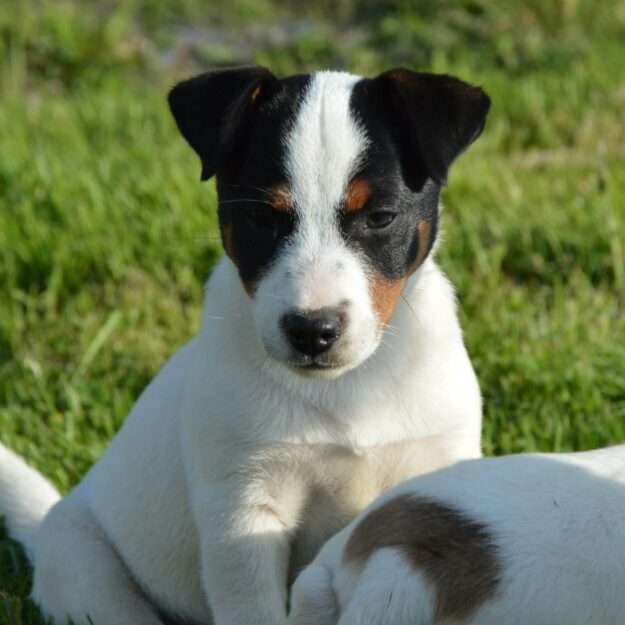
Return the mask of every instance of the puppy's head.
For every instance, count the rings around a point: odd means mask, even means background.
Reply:
[[[253,66],[209,72],[178,84],[170,93],[169,103],[179,129],[201,160],[203,181],[216,174],[221,232],[225,251],[235,265],[252,307],[258,336],[270,356],[303,375],[333,378],[363,362],[377,347],[408,277],[418,268],[430,252],[437,232],[438,195],[452,161],[482,132],[490,101],[483,91],[452,77],[395,69],[370,80],[338,72],[322,72],[279,79],[265,68]]]

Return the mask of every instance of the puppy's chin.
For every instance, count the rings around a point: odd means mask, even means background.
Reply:
[[[358,366],[358,363],[350,366],[338,365],[318,367],[312,366],[301,366],[290,363],[285,363],[289,370],[298,376],[309,379],[332,380],[337,379],[347,372]]]
[[[374,354],[380,342],[377,341],[362,353],[355,354],[351,359],[336,359],[325,362],[315,362],[305,357],[295,356],[291,353],[286,353],[275,349],[273,345],[263,344],[270,361],[276,364],[280,369],[285,370],[297,377],[312,380],[334,380],[359,367]]]

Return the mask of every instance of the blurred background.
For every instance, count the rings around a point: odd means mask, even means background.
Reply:
[[[174,82],[211,66],[256,62],[281,74],[334,67],[370,76],[396,65],[454,74],[485,87],[494,103],[483,138],[454,166],[444,197],[444,240],[438,258],[457,287],[467,345],[480,378],[485,402],[484,449],[488,453],[589,448],[625,439],[625,0],[413,0],[324,0],[308,3],[291,0],[53,0],[0,0],[0,437],[66,490],[81,477],[122,422],[134,400],[169,355],[198,328],[203,283],[221,252],[216,228],[214,184],[199,184],[199,163],[178,134],[166,107],[166,92]],[[12,543],[3,539],[0,554],[0,623],[40,622],[20,603],[29,583]]]

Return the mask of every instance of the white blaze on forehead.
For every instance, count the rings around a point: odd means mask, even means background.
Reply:
[[[341,236],[337,211],[345,195],[347,186],[365,157],[369,141],[363,128],[351,110],[350,101],[354,86],[361,78],[349,74],[336,72],[321,72],[311,76],[297,112],[283,139],[287,180],[297,216],[295,230],[276,257],[269,271],[260,281],[255,295],[255,320],[257,332],[269,354],[277,360],[288,363],[296,357],[296,352],[284,330],[282,322],[284,315],[295,310],[311,311],[327,308],[341,308],[346,315],[341,337],[328,352],[335,365],[333,376],[356,367],[373,353],[380,341],[379,324],[372,304],[366,265],[355,250],[351,249]]]
[[[327,71],[313,74],[294,122],[285,138],[287,172],[295,207],[304,228],[310,236],[312,223],[324,230],[335,221],[334,210],[343,197],[347,185],[364,155],[368,142],[364,129],[354,117],[350,107],[350,99],[354,84],[362,78],[347,73]]]

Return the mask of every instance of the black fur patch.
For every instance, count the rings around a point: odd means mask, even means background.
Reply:
[[[384,73],[374,79],[361,79],[354,87],[350,104],[354,116],[364,127],[369,139],[369,146],[362,167],[355,175],[373,190],[360,210],[347,211],[345,205],[334,207],[340,214],[339,223],[345,239],[367,257],[372,268],[387,280],[397,280],[412,272],[430,251],[436,236],[438,196],[451,162],[481,133],[490,102],[482,90],[452,77],[418,73],[399,68]],[[311,76],[299,75],[280,80],[265,68],[253,66],[210,72],[181,83],[171,90],[169,102],[180,131],[201,158],[203,180],[217,174],[220,222],[229,254],[237,265],[242,280],[250,292],[297,227],[296,212],[275,210],[271,205],[271,189],[280,184],[288,186],[284,160],[285,154],[284,138],[295,118]],[[427,237],[418,234],[423,221],[428,224]]]
[[[288,185],[284,162],[285,154],[283,139],[296,116],[303,94],[309,84],[310,76],[300,75],[281,80],[270,94],[260,94],[257,112],[245,135],[240,137],[239,143],[229,156],[229,160],[217,174],[217,187],[219,198],[219,217],[221,225],[230,225],[233,251],[241,279],[246,284],[256,283],[292,233],[296,225],[294,212],[276,211],[271,205],[271,190],[278,184]]]
[[[270,203],[272,187],[286,182],[283,138],[296,115],[310,76],[300,75],[279,80],[267,69],[256,66],[209,71],[180,83],[171,90],[169,97],[170,108],[181,133],[202,160],[202,180],[216,175],[219,200],[219,216],[222,232],[228,234],[227,249],[237,266],[242,280],[250,292],[295,227],[294,215],[274,210]]]
[[[374,190],[362,210],[352,213],[342,213],[340,222],[343,235],[350,244],[366,256],[372,268],[389,280],[396,280],[409,273],[418,256],[425,256],[429,250],[420,250],[417,227],[420,220],[432,221],[432,230],[428,248],[431,248],[436,235],[437,211],[440,185],[429,178],[424,166],[407,165],[408,152],[404,145],[405,129],[398,126],[384,108],[378,94],[372,88],[371,81],[363,80],[355,85],[351,100],[352,113],[364,128],[370,141],[366,159],[356,177],[366,180]],[[368,224],[371,214],[381,211],[392,213],[395,217],[391,225],[380,229],[370,228]]]
[[[373,269],[389,280],[396,280],[412,272],[428,254],[436,238],[438,222],[438,202],[441,186],[446,181],[447,171],[452,162],[482,131],[490,100],[481,90],[452,77],[418,73],[396,68],[373,79],[363,79],[355,85],[351,99],[351,106],[354,116],[363,126],[370,141],[366,162],[356,176],[365,180],[373,187],[373,193],[361,211],[342,214],[341,227],[347,241],[366,255]],[[370,227],[370,222],[381,212],[393,215],[393,221],[384,228]],[[418,224],[423,221],[430,223],[428,242],[419,241]]]

